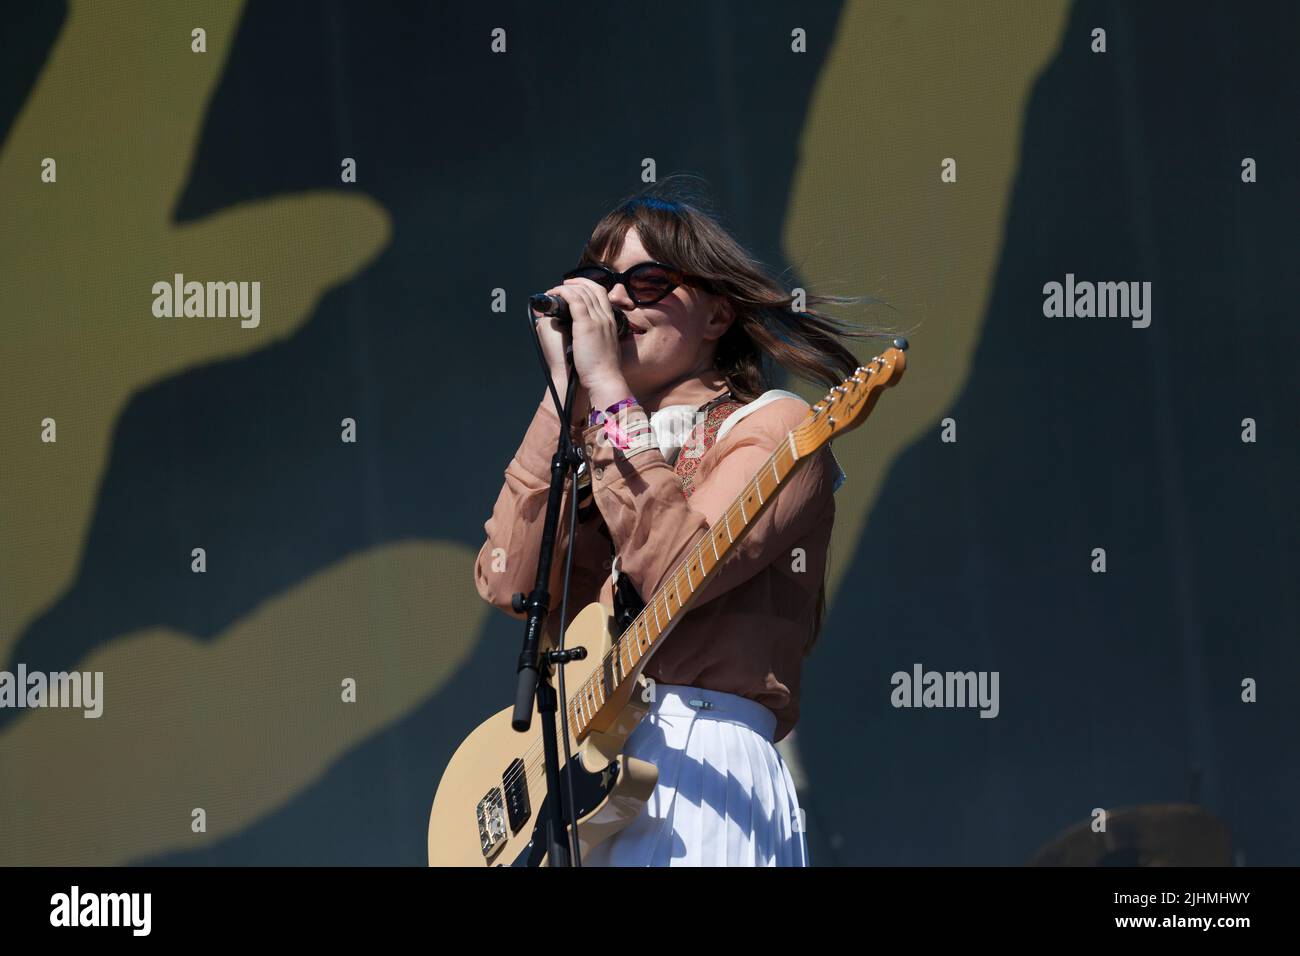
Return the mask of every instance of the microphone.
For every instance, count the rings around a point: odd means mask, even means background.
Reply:
[[[554,317],[561,325],[570,326],[572,321],[567,302],[562,298],[545,294],[538,294],[530,297],[529,302],[531,308],[536,314]],[[621,336],[628,331],[629,325],[626,315],[621,309],[613,308],[617,332]]]

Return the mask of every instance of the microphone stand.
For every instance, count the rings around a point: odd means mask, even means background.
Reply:
[[[561,669],[565,663],[586,658],[586,648],[564,649],[563,618],[567,604],[568,582],[576,535],[577,495],[576,470],[585,458],[582,447],[571,442],[570,424],[577,382],[570,346],[566,353],[569,387],[559,415],[561,425],[556,451],[551,460],[550,482],[534,587],[527,596],[517,592],[512,597],[512,606],[517,613],[527,612],[522,649],[517,664],[517,681],[512,727],[521,733],[529,731],[534,703],[541,722],[545,775],[547,780],[545,841],[548,862],[551,867],[581,866],[572,783],[572,762],[567,735],[567,714],[563,722],[565,730],[565,779],[568,784],[567,800],[563,798],[555,716],[560,703],[550,677],[557,672],[562,698],[564,685]],[[561,604],[561,627],[557,648],[541,651],[541,638],[550,606],[549,581],[563,489],[571,474],[575,477],[571,487],[570,533]],[[546,373],[548,387],[557,406],[561,404],[534,330],[530,330]],[[575,857],[570,859],[570,841]]]

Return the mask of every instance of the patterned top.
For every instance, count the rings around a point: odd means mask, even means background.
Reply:
[[[694,493],[694,476],[705,453],[716,442],[716,436],[724,421],[735,411],[742,407],[742,403],[733,399],[729,393],[712,401],[701,410],[706,413],[704,420],[694,428],[683,444],[674,462],[674,471],[681,481],[683,494],[689,499]]]

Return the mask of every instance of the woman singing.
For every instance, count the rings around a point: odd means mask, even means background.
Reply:
[[[640,195],[619,205],[598,223],[575,270],[548,292],[568,302],[571,329],[544,317],[535,326],[559,395],[567,392],[566,348],[570,343],[579,382],[571,434],[588,452],[578,498],[586,517],[579,527],[569,594],[574,611],[597,599],[612,608],[616,576],[648,599],[810,410],[794,392],[769,387],[772,363],[829,388],[853,374],[860,363],[836,336],[867,335],[823,314],[792,309],[793,301],[716,220],[691,204]],[[795,473],[646,665],[644,674],[654,681],[654,700],[623,752],[658,766],[658,787],[636,820],[585,856],[584,865],[648,866],[681,865],[807,866],[803,818],[790,774],[773,744],[788,735],[798,721],[801,666],[820,630],[825,600],[824,577],[835,509],[832,495],[843,475],[827,445]],[[548,390],[507,470],[476,565],[476,585],[483,599],[511,613],[511,595],[532,590],[559,419]],[[550,591],[558,597],[568,541],[568,522],[561,520]],[[613,310],[624,312],[630,328],[620,337]],[[855,301],[809,295],[813,303]],[[559,626],[558,612],[547,621],[552,637]]]

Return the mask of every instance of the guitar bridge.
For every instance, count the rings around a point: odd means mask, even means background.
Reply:
[[[503,845],[507,838],[507,817],[502,790],[494,786],[477,804],[476,812],[481,849],[485,858],[489,858]]]

